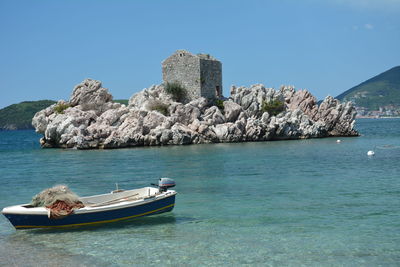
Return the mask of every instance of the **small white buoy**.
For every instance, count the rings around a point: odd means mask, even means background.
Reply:
[[[371,150],[367,152],[368,157],[369,156],[373,156],[375,153],[375,152]]]
[[[341,143],[341,140],[339,139],[335,142],[340,143]]]

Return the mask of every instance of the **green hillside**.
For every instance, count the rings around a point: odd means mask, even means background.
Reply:
[[[22,102],[18,104],[14,104],[6,107],[0,110],[0,129],[4,130],[25,129],[31,129],[33,128],[31,124],[32,119],[35,113],[57,102],[49,100],[42,100],[38,101],[28,101]]]
[[[336,97],[340,100],[349,101],[353,101],[357,107],[362,107],[368,110],[379,110],[379,108],[390,109],[398,109],[400,106],[400,66],[397,66],[374,77],[348,90],[341,94]]]
[[[113,100],[113,102],[120,103],[121,104],[125,104],[127,107],[129,100],[127,99],[115,99],[117,100]]]

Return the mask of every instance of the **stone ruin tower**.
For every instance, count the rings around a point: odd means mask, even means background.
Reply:
[[[182,85],[186,89],[189,100],[193,100],[200,97],[204,97],[210,100],[214,100],[222,97],[222,63],[208,54],[201,54],[195,55],[185,50],[178,50],[162,62],[162,67],[163,81],[169,83],[176,82]]]

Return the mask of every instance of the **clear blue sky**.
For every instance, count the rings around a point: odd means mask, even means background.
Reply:
[[[258,83],[277,88],[283,84],[293,85],[298,89],[307,89],[320,100],[329,94],[335,96],[355,85],[394,66],[400,65],[400,0],[307,0],[245,1],[223,0],[180,1],[170,0],[123,1],[119,0],[108,1],[39,0],[0,0],[0,108],[26,100],[55,99],[69,99],[73,86],[86,78],[100,79],[116,99],[127,99],[134,93],[153,84],[161,83],[161,61],[178,49],[186,49],[194,53],[209,53],[223,62],[224,95],[229,96],[230,85],[245,86]]]

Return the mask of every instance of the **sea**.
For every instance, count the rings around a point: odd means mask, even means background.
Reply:
[[[104,150],[40,149],[39,135],[33,131],[0,131],[0,207],[30,202],[32,197],[44,189],[57,184],[64,184],[80,196],[104,193],[115,189],[115,184],[126,189],[149,186],[161,177],[175,178],[177,195],[175,208],[172,212],[116,223],[68,229],[15,230],[5,217],[0,215],[0,266],[400,266],[400,119],[358,119],[355,124],[362,136],[300,140],[180,146],[146,147],[126,149]],[[375,151],[374,157],[366,155],[369,150]]]

